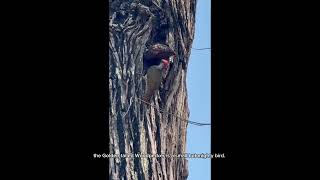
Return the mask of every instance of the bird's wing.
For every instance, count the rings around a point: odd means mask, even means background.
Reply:
[[[145,95],[145,97],[149,98],[154,94],[157,89],[159,89],[162,79],[162,70],[157,68],[153,66],[148,69],[147,78],[147,89]]]

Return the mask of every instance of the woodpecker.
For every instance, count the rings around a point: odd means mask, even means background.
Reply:
[[[166,73],[167,70],[169,65],[169,61],[165,59],[162,59],[159,65],[153,65],[148,68],[147,75],[147,88],[145,93],[142,99],[147,102],[149,102],[151,98],[154,94],[157,89],[159,89],[162,79],[163,73]]]
[[[144,61],[143,66],[144,64],[143,71],[144,71],[143,74],[144,76],[147,72],[149,67],[153,66],[154,65],[158,65],[161,63],[162,59],[168,60],[171,56],[175,56],[177,54],[167,45],[158,43],[153,45],[145,52],[144,57]]]

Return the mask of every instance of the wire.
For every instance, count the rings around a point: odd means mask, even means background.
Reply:
[[[133,97],[130,98],[130,103],[128,108],[126,112],[123,116],[123,118],[126,116],[129,111],[130,108],[132,104],[132,99]]]
[[[193,48],[191,49],[198,50],[203,50],[212,49],[210,48]]]
[[[183,121],[189,122],[189,123],[194,125],[201,126],[210,125],[211,127],[211,124],[209,123],[201,123],[193,121],[187,120],[176,115],[172,113],[167,112],[159,108],[160,113],[161,112],[165,112],[174,116],[178,118]],[[147,104],[152,107],[156,108],[158,107],[154,106],[151,104],[137,97],[137,99],[141,101],[146,104]]]

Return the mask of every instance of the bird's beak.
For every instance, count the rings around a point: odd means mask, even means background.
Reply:
[[[162,60],[164,64],[164,69],[168,69],[169,65],[170,62],[168,60],[164,59]]]

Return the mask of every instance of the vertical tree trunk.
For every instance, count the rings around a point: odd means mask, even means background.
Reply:
[[[187,123],[179,118],[188,119],[189,113],[187,100],[186,77],[188,60],[194,35],[195,13],[196,0],[109,0],[109,37],[109,104],[110,154],[132,154],[171,155],[184,154],[186,149],[186,135]],[[187,160],[183,158],[109,158],[110,166],[109,173],[110,179],[141,180],[157,179],[172,180],[182,180],[187,179],[188,173]],[[143,69],[143,54],[148,46],[156,43],[168,44],[177,53],[166,79],[150,102],[153,107],[139,100],[145,92],[146,86],[146,78],[141,74]],[[167,111],[160,113],[159,108]]]

